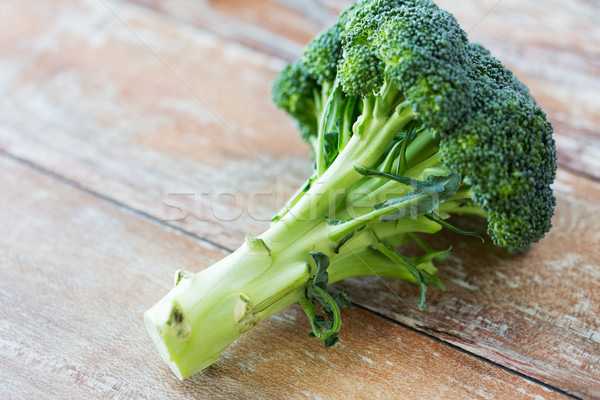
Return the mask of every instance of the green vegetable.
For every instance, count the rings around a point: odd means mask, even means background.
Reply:
[[[418,234],[432,234],[444,228],[475,236],[444,221],[452,214],[466,214],[488,219],[488,233],[495,244],[513,251],[525,250],[550,230],[555,201],[550,186],[555,177],[556,155],[551,126],[523,84],[482,46],[470,43],[452,15],[426,0],[360,0],[341,15],[336,23],[310,42],[299,60],[285,68],[274,82],[274,102],[297,120],[303,136],[315,153],[315,173],[274,218],[272,226],[259,237],[249,236],[237,251],[197,275],[178,273],[174,289],[144,315],[147,327],[165,360],[182,379],[212,364],[232,341],[267,317],[297,301],[309,316],[313,335],[330,346],[337,342],[341,322],[339,309],[350,305],[344,293],[332,294],[327,289],[327,284],[358,275],[378,275],[417,283],[422,294],[418,307],[423,308],[428,283],[443,288],[432,262],[445,256],[448,251],[433,251]],[[411,241],[417,242],[424,254],[411,257],[404,255],[397,248]]]

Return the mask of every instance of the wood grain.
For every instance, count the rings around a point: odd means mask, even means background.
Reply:
[[[308,176],[311,166],[308,149],[294,131],[294,124],[270,102],[270,84],[275,71],[284,65],[279,61],[220,39],[209,33],[187,29],[137,7],[113,8],[125,25],[99,2],[83,2],[64,0],[45,4],[33,10],[20,2],[3,2],[1,12],[15,17],[0,27],[0,55],[5,73],[0,88],[0,148],[38,164],[143,211],[166,219],[223,245],[236,248],[247,233],[258,234],[266,228],[273,214]],[[130,29],[137,33],[142,41],[132,34]]]
[[[258,53],[135,4],[112,2],[107,9],[101,2],[62,0],[44,4],[10,1],[0,3],[0,14],[13,16],[0,26],[0,148],[129,206],[225,246],[236,247],[246,233],[259,233],[267,226],[269,218],[306,176],[311,168],[307,149],[298,139],[293,124],[270,104],[269,85],[274,73],[283,65],[281,60]],[[375,282],[369,295],[351,293],[357,302],[524,373],[581,396],[597,396],[598,381],[598,299],[593,296],[598,288],[599,236],[590,216],[597,215],[598,184],[562,171],[557,185],[559,205],[554,232],[528,255],[513,259],[488,247],[476,251],[465,238],[451,238],[463,244],[441,272],[452,287],[446,294],[432,293],[429,311],[420,314],[402,303],[414,304],[414,290],[406,286],[392,286],[405,300],[387,294],[389,283]],[[596,133],[582,134],[581,128],[557,125],[557,141],[571,136],[560,155],[589,166],[598,159],[595,147]],[[593,109],[597,97],[591,95],[597,71],[575,61],[576,81]],[[577,1],[567,8],[564,24],[557,25],[566,32],[577,21],[594,21],[595,13],[585,13],[587,3]],[[578,39],[581,33],[573,28],[572,39],[560,46],[588,54],[594,66],[594,35],[589,46]],[[551,98],[563,112],[596,123],[587,111],[581,116],[562,104],[563,95]],[[535,11],[542,9],[558,10],[556,3],[544,1]],[[553,73],[553,79],[566,79],[565,88],[573,75]],[[443,235],[434,244],[442,248],[452,239]],[[517,10],[503,15],[506,25]],[[503,32],[509,43],[515,32]],[[366,285],[354,280],[350,285],[362,288]],[[503,1],[484,21],[493,18]],[[230,13],[222,2],[219,13]],[[530,57],[516,51],[513,58]],[[483,20],[472,33],[485,28]],[[232,191],[237,197],[218,196]],[[175,206],[188,210],[187,215],[176,210]],[[481,268],[494,264],[493,272]],[[597,176],[597,168],[585,172]],[[541,87],[547,77],[539,75]],[[526,1],[524,10],[532,10]],[[494,35],[500,35],[500,23]],[[585,147],[586,157],[578,148]]]
[[[290,3],[268,0],[220,0],[205,2],[170,1],[156,0],[124,0],[178,19],[196,27],[215,33],[221,37],[235,41],[262,52],[290,60],[296,58],[303,46],[307,42],[313,37],[315,32],[321,29],[334,18],[334,14],[330,12],[320,4],[315,2],[312,7],[300,6],[295,7]]]
[[[0,378],[0,398],[49,398],[272,399],[277,398],[300,399],[382,398],[398,397],[438,399],[488,398],[557,399],[564,397],[539,385],[356,308],[343,313],[345,329],[340,346],[329,350],[306,335],[309,325],[299,307],[292,307],[274,316],[231,346],[214,366],[182,383],[177,380],[160,358],[144,329],[142,313],[168,289],[173,268],[187,265],[195,272],[223,255],[222,251],[123,209],[2,156],[0,160],[1,176],[0,225],[0,363],[3,372]]]

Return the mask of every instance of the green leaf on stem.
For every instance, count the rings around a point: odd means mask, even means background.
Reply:
[[[448,229],[454,232],[465,235],[479,238],[483,242],[485,242],[484,238],[480,235],[478,233],[464,230],[453,225],[444,220],[435,213],[423,215],[428,219],[437,223],[443,227]]]
[[[329,260],[328,256],[322,253],[316,253],[310,252],[317,266],[316,272],[311,283],[307,289],[306,296],[298,301],[309,318],[313,329],[309,336],[314,336],[324,341],[325,347],[330,347],[339,341],[337,335],[341,326],[341,321],[340,308],[346,308],[350,306],[350,302],[344,292],[339,292],[332,296],[327,290],[328,278],[327,269],[329,265]],[[327,319],[317,313],[315,306],[316,301],[321,305],[321,311],[326,315]]]

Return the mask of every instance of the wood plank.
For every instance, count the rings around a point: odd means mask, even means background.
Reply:
[[[210,34],[176,25],[136,6],[113,8],[127,25],[123,25],[102,3],[61,0],[30,9],[27,2],[1,2],[0,14],[15,16],[0,28],[0,55],[4,77],[0,86],[0,148],[38,164],[163,219],[182,219],[176,224],[226,246],[236,247],[247,233],[259,234],[267,227],[273,214],[310,174],[309,151],[294,132],[294,123],[270,102],[270,85],[275,72],[283,66],[282,62],[217,38]],[[128,30],[128,26],[138,33],[144,42],[159,53],[166,66]],[[187,210],[184,214],[164,203],[174,204]]]
[[[307,42],[313,37],[315,32],[321,29],[334,18],[334,14],[317,2],[313,3],[312,7],[295,7],[289,3],[269,0],[219,0],[207,2],[193,3],[181,1],[145,0],[124,0],[170,16],[200,28],[217,34],[221,37],[233,40],[260,51],[290,60],[296,58],[303,46]]]
[[[40,5],[34,11],[21,2],[2,2],[2,12],[15,17],[0,27],[0,47],[3,75],[0,102],[0,148],[161,219],[174,219],[173,210],[162,204],[165,193],[220,193],[233,186],[243,200],[277,187],[272,196],[262,196],[253,213],[248,213],[248,203],[226,204],[223,198],[209,198],[183,220],[170,222],[226,246],[235,247],[246,233],[259,233],[268,223],[267,219],[309,172],[308,152],[299,143],[291,123],[269,103],[268,84],[280,62],[164,18],[135,6],[119,6],[115,12],[203,99],[236,131],[242,142],[191,94],[101,3],[66,1]],[[532,292],[534,302],[522,292],[510,291],[510,282],[494,281],[498,286],[490,298],[508,291],[517,297],[512,303],[526,308],[540,303],[545,309],[532,311],[551,318],[552,332],[567,332],[574,347],[562,347],[568,371],[554,376],[554,371],[563,364],[560,358],[550,359],[548,348],[513,345],[507,353],[504,342],[487,337],[495,334],[488,326],[498,322],[481,320],[487,310],[481,308],[471,289],[457,284],[446,308],[456,314],[438,314],[429,320],[420,312],[411,324],[447,339],[444,331],[435,332],[450,315],[462,321],[454,335],[469,338],[475,330],[481,343],[455,340],[459,345],[482,354],[503,353],[500,363],[528,374],[531,367],[549,383],[577,393],[591,394],[587,389],[598,381],[598,369],[572,370],[580,363],[587,366],[598,353],[570,349],[588,349],[597,342],[598,317],[591,313],[561,314],[552,310],[565,308],[560,284],[553,283],[546,293],[540,290]],[[571,227],[571,218],[585,218],[564,205],[594,202],[582,188],[598,185],[586,180],[572,187],[571,174],[562,175],[559,185],[575,188],[560,202],[556,232],[580,232]],[[530,261],[572,267],[584,265],[598,266],[598,255],[585,248],[586,264],[553,251]],[[573,248],[580,252],[578,233],[548,241],[549,249]],[[556,282],[556,273],[544,270],[532,279],[528,269],[514,271],[516,280]],[[512,314],[507,311],[502,318],[512,317],[511,324],[522,327],[528,313],[517,309]],[[178,196],[177,205],[191,208],[195,205],[192,196]],[[475,265],[479,252],[468,250],[461,262]],[[389,303],[389,314],[398,318],[398,304]],[[585,275],[592,290],[598,286],[592,273]],[[239,95],[228,97],[238,87],[245,87]],[[240,75],[235,68],[241,63],[247,67]],[[591,298],[590,308],[597,307],[597,299]],[[565,382],[567,373],[573,374],[573,381]],[[233,223],[232,219],[241,210],[243,215]],[[373,290],[388,291],[384,284]],[[529,254],[522,263],[529,265]],[[586,239],[599,238],[595,233]]]
[[[174,267],[186,265],[197,271],[223,255],[223,251],[132,213],[4,157],[0,157],[0,221],[0,320],[0,364],[3,372],[0,378],[0,398],[147,398],[176,399],[211,398],[215,399],[324,398],[385,398],[403,396],[414,398],[463,399],[516,398],[557,399],[566,397],[539,385],[359,309],[344,311],[345,329],[340,346],[328,350],[306,336],[309,326],[299,307],[292,307],[278,314],[246,335],[227,350],[216,365],[184,382],[179,382],[160,358],[144,329],[141,313],[167,290]]]

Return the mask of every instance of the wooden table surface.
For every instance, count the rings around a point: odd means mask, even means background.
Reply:
[[[472,40],[483,42],[527,84],[554,124],[560,164],[555,189],[557,205],[553,231],[527,254],[512,257],[488,244],[446,232],[436,236],[433,245],[441,249],[454,243],[454,255],[439,266],[447,291],[430,290],[426,311],[417,311],[418,292],[412,285],[378,278],[352,279],[337,285],[348,292],[354,308],[344,311],[340,345],[327,349],[305,336],[310,324],[299,308],[292,306],[261,324],[231,346],[214,366],[180,383],[162,361],[143,327],[142,314],[170,289],[173,270],[186,266],[190,271],[200,271],[238,246],[246,234],[263,232],[270,217],[305,179],[311,168],[309,149],[300,141],[294,123],[270,102],[270,84],[276,72],[300,53],[303,45],[349,3],[345,0],[4,0],[0,1],[0,381],[0,398],[304,399],[371,398],[467,399],[517,399],[600,398],[600,49],[600,3],[596,0],[438,0],[439,5],[453,12]]]

